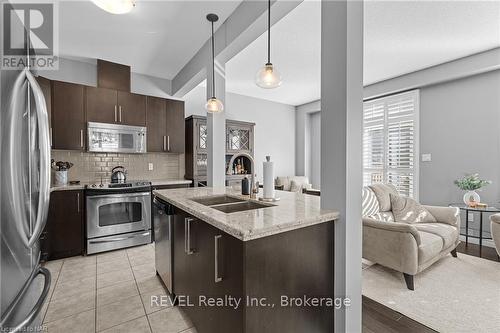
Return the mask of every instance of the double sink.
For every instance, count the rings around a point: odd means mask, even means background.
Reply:
[[[240,198],[232,196],[226,195],[214,195],[212,196],[207,196],[203,197],[193,198],[191,200],[198,203],[212,208],[218,210],[227,214],[238,212],[258,209],[272,207],[276,205],[270,204],[266,204],[258,202],[251,200],[247,200]]]

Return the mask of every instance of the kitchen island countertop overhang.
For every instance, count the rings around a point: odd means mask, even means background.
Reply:
[[[276,191],[281,200],[274,202],[267,207],[231,213],[225,213],[191,200],[203,197],[225,195],[246,200],[250,200],[249,196],[243,196],[230,187],[206,187],[202,188],[190,188],[159,190],[152,191],[155,196],[183,210],[242,241],[247,241],[327,222],[336,221],[339,217],[339,213],[334,210],[320,209],[320,197],[296,192]],[[261,192],[258,197],[262,196]]]

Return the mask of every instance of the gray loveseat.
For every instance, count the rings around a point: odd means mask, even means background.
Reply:
[[[427,223],[417,222],[413,223],[395,222],[393,212],[387,206],[387,199],[382,206],[371,187],[363,187],[363,258],[403,273],[408,289],[414,290],[413,276],[432,265],[436,261],[450,253],[456,258],[456,247],[459,243],[460,214],[458,208],[431,206],[424,206],[437,222]],[[389,191],[395,191],[394,187]]]

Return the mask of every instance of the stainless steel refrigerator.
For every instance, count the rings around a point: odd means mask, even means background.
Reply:
[[[50,187],[50,150],[48,117],[46,103],[41,90],[29,68],[19,70],[1,70],[0,157],[0,172],[1,176],[0,193],[1,242],[0,257],[1,311],[0,332],[31,331],[41,324],[40,313],[48,294],[50,283],[50,272],[39,265],[40,253],[39,237],[45,225],[49,203]]]

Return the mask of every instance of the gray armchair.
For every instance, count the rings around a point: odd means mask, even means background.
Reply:
[[[459,243],[460,214],[458,208],[430,206],[424,206],[438,222],[416,223],[406,223],[394,222],[394,217],[391,210],[381,211],[378,200],[374,193],[369,187],[364,187],[363,192],[363,258],[403,273],[408,289],[414,290],[414,275],[429,267],[436,261],[450,253],[456,258],[456,247]]]
[[[490,216],[490,225],[491,229],[490,229],[492,237],[494,241],[496,249],[498,256],[500,256],[500,214],[495,214]]]

